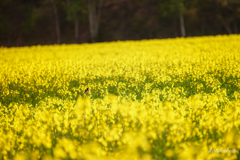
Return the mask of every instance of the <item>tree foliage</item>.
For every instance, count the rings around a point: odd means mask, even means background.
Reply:
[[[183,28],[186,32],[186,36],[196,36],[240,33],[240,0],[140,0],[103,0],[94,0],[96,5],[94,10],[98,13],[95,22],[90,20],[91,11],[89,5],[89,1],[85,0],[46,0],[42,1],[38,0],[30,1],[32,0],[7,0],[0,0],[0,45],[7,46],[33,45],[42,44],[52,44],[57,43],[57,37],[61,39],[61,43],[82,43],[94,41],[133,40],[140,39],[166,38],[183,36]],[[90,30],[93,23],[98,26],[94,32]],[[52,2],[56,3],[57,15],[52,6]],[[58,27],[56,24],[56,17],[58,17]],[[96,35],[91,35],[96,32]]]

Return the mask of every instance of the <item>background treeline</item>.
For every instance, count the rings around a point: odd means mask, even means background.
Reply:
[[[18,46],[27,45],[73,43],[98,42],[120,40],[129,40],[146,39],[161,38],[210,35],[239,33],[240,29],[240,0],[0,0],[0,46]]]

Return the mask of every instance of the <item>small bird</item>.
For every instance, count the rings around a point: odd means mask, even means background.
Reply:
[[[84,93],[85,95],[85,93],[89,93],[90,89],[89,91],[89,88],[87,88]]]

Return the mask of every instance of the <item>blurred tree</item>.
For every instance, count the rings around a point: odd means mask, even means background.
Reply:
[[[236,34],[237,32],[237,21],[236,21],[238,14],[237,12],[240,11],[240,1],[238,0],[217,0],[218,8],[217,17],[220,21],[223,26],[229,35],[233,33],[233,28],[234,28]],[[231,27],[231,23],[232,25],[233,27]]]
[[[34,25],[35,20],[32,14],[32,8],[40,2],[36,1],[25,0],[17,0],[19,1],[11,0],[6,1],[4,0],[0,0],[0,32],[1,36],[0,41],[2,38],[6,41],[7,39],[7,45],[11,45],[11,44],[15,43],[16,46],[19,46],[26,45],[24,38],[24,34],[26,34]]]
[[[179,9],[179,15],[180,23],[181,33],[182,37],[186,37],[185,26],[184,19],[184,15],[185,9],[184,5],[182,1],[180,1],[178,5],[177,3],[177,5]]]
[[[61,36],[60,27],[59,18],[57,6],[55,0],[50,0],[50,2],[52,5],[54,17],[55,22],[55,26],[57,39],[57,43],[60,44],[61,42]]]
[[[91,39],[92,42],[95,42],[98,35],[99,25],[101,13],[102,3],[103,5],[103,0],[98,0],[100,1],[94,0],[88,0],[88,4],[89,18],[89,23]]]
[[[240,1],[238,0],[208,0],[206,1],[198,0],[197,7],[198,11],[198,15],[200,19],[202,25],[201,30],[202,35],[209,34],[213,35],[216,34],[228,34],[237,33],[238,31],[237,21],[240,17],[239,18],[240,8]]]
[[[185,2],[188,0],[177,0],[171,1],[167,0],[163,0],[159,2],[159,6],[160,12],[161,12],[163,17],[168,17],[174,19],[178,17],[179,17],[180,27],[181,35],[182,37],[186,37],[186,31],[185,27],[184,16],[186,8],[186,4],[189,4]]]
[[[66,0],[67,4],[66,6],[67,16],[67,20],[74,21],[75,38],[75,42],[79,42],[79,17],[81,17],[81,13],[82,14],[86,13],[85,8],[86,4],[84,3],[87,1],[83,0]]]
[[[56,38],[56,43],[59,44],[61,43],[61,33],[60,26],[59,17],[58,8],[57,4],[61,2],[61,0],[46,0],[42,1],[44,2],[42,3],[49,6],[46,6],[46,7],[50,6],[52,9],[53,16],[53,20],[55,27],[54,26],[55,30]]]
[[[185,36],[194,36],[239,33],[240,27],[240,0],[104,0],[104,5],[102,0],[16,0],[0,0],[0,45],[7,46],[14,46],[44,44],[65,43],[81,42],[82,43],[91,41],[93,42],[98,41],[127,40],[162,38]]]

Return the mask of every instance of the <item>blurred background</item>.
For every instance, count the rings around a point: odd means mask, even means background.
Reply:
[[[9,47],[14,46],[59,44],[101,42],[123,40],[156,39],[180,37],[227,34],[234,34],[240,32],[240,0],[0,0],[0,46],[5,46]]]

